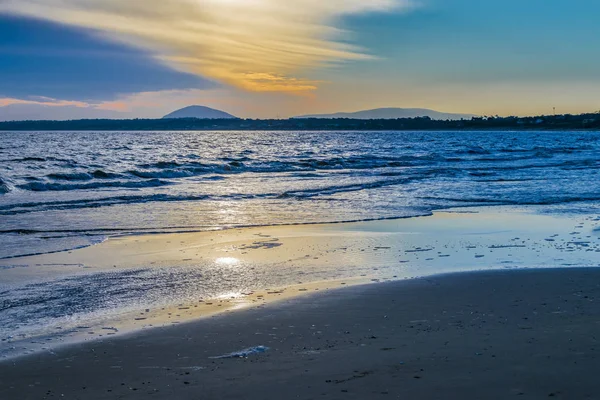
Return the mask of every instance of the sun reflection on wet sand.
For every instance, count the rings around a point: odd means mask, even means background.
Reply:
[[[216,264],[230,266],[236,265],[240,263],[240,261],[238,258],[232,257],[220,257],[215,260]]]

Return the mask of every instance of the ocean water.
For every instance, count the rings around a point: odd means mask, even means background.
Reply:
[[[350,221],[426,215],[437,209],[481,205],[578,204],[582,209],[600,200],[600,133],[596,132],[0,132],[0,259],[76,248],[99,242],[109,235],[151,232],[170,232],[216,229],[239,226]]]
[[[356,278],[381,280],[406,278],[446,272],[510,268],[600,266],[600,132],[51,132],[0,132],[0,358],[47,350],[61,343],[98,338],[147,326],[148,311],[167,324],[186,321],[185,310],[203,299],[226,299],[246,293],[304,283]],[[78,248],[101,242],[109,236],[149,233],[215,230],[234,227],[391,219],[431,215],[434,210],[448,210],[435,217],[315,227],[294,227],[295,235],[314,228],[317,233],[305,234],[298,244],[288,237],[263,236],[262,227],[241,243],[231,242],[169,255],[168,262],[133,265],[124,260],[106,268],[69,262],[68,254],[55,264],[47,258],[27,262],[15,257]],[[160,309],[177,309],[165,317]],[[261,251],[268,251],[264,259],[256,258]]]

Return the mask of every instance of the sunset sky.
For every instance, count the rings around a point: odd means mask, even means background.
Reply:
[[[551,113],[554,106],[559,113],[593,112],[600,109],[600,54],[598,50],[600,1],[590,0],[201,0],[0,0],[0,119],[52,118],[57,119],[109,117],[113,118],[158,117],[183,106],[198,104],[218,108],[241,117],[269,118],[385,107],[416,107],[484,115],[525,115]]]

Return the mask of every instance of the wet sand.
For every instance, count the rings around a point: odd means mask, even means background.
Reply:
[[[11,400],[55,398],[78,399],[288,399],[402,398],[407,399],[597,399],[600,393],[597,371],[600,364],[600,269],[540,269],[452,274],[397,282],[373,284],[317,293],[236,313],[224,314],[201,320],[57,349],[54,354],[46,352],[0,363],[0,398]],[[211,358],[256,346],[267,346],[270,350],[243,358]]]
[[[454,272],[541,267],[600,266],[600,234],[597,215],[557,215],[540,212],[539,208],[483,208],[438,212],[429,217],[395,220],[337,224],[259,227],[211,232],[181,233],[115,237],[95,246],[77,250],[0,261],[0,330],[0,359],[55,349],[63,345],[125,335],[134,331],[180,324],[224,312],[245,309],[323,290],[371,282],[379,282]]]

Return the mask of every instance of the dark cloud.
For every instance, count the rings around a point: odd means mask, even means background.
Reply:
[[[0,97],[25,98],[32,96],[42,96],[61,99],[95,101],[113,99],[117,94],[165,90],[216,87],[215,83],[198,76],[176,71],[163,64],[144,51],[109,41],[97,32],[55,24],[35,19],[0,15]]]

